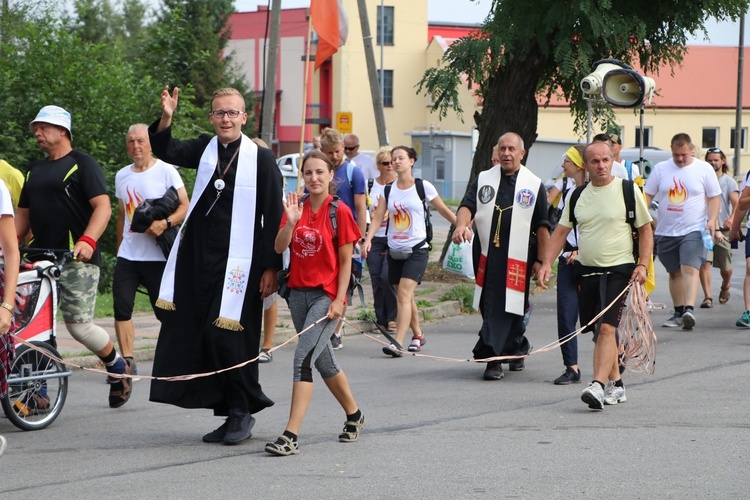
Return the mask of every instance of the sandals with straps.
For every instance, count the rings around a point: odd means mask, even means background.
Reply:
[[[713,301],[711,297],[706,297],[700,306],[700,308],[708,309],[713,307]]]
[[[355,442],[358,438],[359,433],[363,428],[365,419],[362,413],[358,421],[352,421],[346,420],[343,431],[339,436],[339,442]]]
[[[721,287],[721,290],[719,296],[719,301],[721,304],[725,304],[730,298],[730,287]]]
[[[424,335],[420,336],[413,336],[410,344],[407,351],[414,352],[419,352],[422,346],[424,346],[426,342]]]
[[[285,435],[281,435],[275,442],[266,444],[265,451],[271,454],[281,456],[288,456],[300,454],[298,441],[293,441]]]

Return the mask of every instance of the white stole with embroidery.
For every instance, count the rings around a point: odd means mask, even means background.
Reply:
[[[506,281],[506,312],[518,315],[524,315],[525,295],[529,241],[531,230],[531,223],[541,180],[522,164],[516,180],[511,216]],[[480,259],[476,276],[476,284],[473,307],[478,310],[483,286],[485,281],[488,249],[496,229],[491,225],[502,172],[500,165],[480,173],[478,177],[475,221],[481,249]],[[498,225],[502,217],[501,212],[498,217]],[[496,287],[502,284],[491,284]]]
[[[257,160],[258,146],[243,133],[238,156],[233,196],[229,251],[224,278],[219,316],[214,322],[218,327],[239,332],[245,328],[239,323],[251,267],[254,241],[254,229],[257,194]],[[186,218],[182,225],[185,228],[199,199],[209,183],[217,167],[219,140],[214,136],[204,151],[199,164],[195,184]],[[164,309],[175,310],[174,288],[176,261],[183,233],[182,229],[170,252],[162,279],[158,301],[156,305]]]

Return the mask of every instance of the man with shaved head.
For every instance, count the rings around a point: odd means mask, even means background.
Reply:
[[[367,155],[360,152],[360,142],[358,136],[354,134],[347,134],[344,138],[344,152],[348,159],[360,168],[366,180],[373,179],[379,176],[379,172],[375,163],[374,159]]]

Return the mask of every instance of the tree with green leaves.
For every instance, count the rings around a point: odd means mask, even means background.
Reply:
[[[521,135],[528,150],[536,139],[539,97],[559,96],[568,101],[580,128],[587,110],[578,84],[590,72],[592,63],[605,58],[614,58],[627,63],[636,63],[648,74],[657,74],[660,67],[678,65],[685,53],[688,34],[703,31],[703,25],[710,16],[721,20],[736,19],[747,10],[747,0],[674,0],[667,1],[637,0],[626,2],[604,0],[493,0],[490,13],[480,30],[456,41],[445,53],[442,67],[429,69],[419,84],[419,92],[435,96],[433,108],[443,118],[450,109],[462,114],[457,92],[462,85],[475,86],[483,104],[482,110],[473,116],[479,131],[479,140],[470,175],[471,179],[490,166],[491,150],[501,133],[513,131]]]

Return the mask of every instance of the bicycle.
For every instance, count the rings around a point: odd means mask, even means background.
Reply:
[[[65,264],[74,258],[71,250],[35,249],[21,249],[23,253],[44,259],[22,264],[18,280],[12,331],[19,338],[34,345],[39,351],[15,341],[16,350],[8,378],[8,393],[2,400],[3,411],[14,426],[26,431],[43,429],[50,425],[61,413],[67,396],[68,378],[72,373],[65,365],[49,356],[61,359],[56,342],[56,318],[58,303],[58,279]]]

